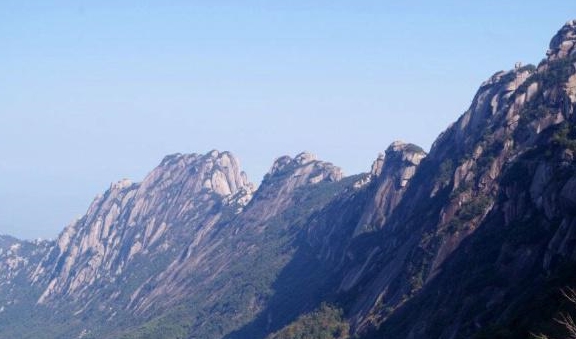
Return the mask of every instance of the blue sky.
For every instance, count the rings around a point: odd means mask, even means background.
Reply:
[[[107,189],[110,183],[125,177],[139,181],[167,154],[229,150],[238,156],[247,174],[257,184],[277,156],[307,150],[342,167],[348,175],[368,170],[373,159],[396,139],[414,142],[428,149],[434,138],[467,108],[479,84],[498,70],[512,68],[516,61],[536,63],[543,58],[550,38],[567,20],[576,18],[576,1],[343,1],[339,0],[277,1],[20,1],[2,0],[0,10],[0,232],[24,238],[53,237],[75,217],[83,214],[93,197]]]

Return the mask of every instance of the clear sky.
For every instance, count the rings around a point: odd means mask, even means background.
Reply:
[[[94,196],[122,177],[140,181],[167,154],[229,150],[238,156],[250,179],[258,184],[276,157],[307,150],[342,167],[348,175],[367,171],[379,152],[397,139],[413,142],[428,149],[435,138],[468,107],[479,84],[497,70],[512,68],[516,61],[536,63],[543,58],[550,38],[567,20],[576,18],[576,2],[567,0],[453,1],[370,1],[358,0],[228,1],[224,0],[186,1],[65,1],[1,0],[0,13],[0,232],[24,238],[55,237],[72,219],[84,213]]]

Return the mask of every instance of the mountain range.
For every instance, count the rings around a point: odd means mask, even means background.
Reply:
[[[127,339],[131,338],[182,339],[392,338],[396,339],[529,338],[535,332],[563,336],[563,328],[555,321],[560,313],[575,312],[562,296],[562,289],[576,284],[576,20],[567,22],[552,39],[546,56],[537,66],[517,64],[512,70],[497,72],[481,85],[469,109],[437,138],[428,153],[414,144],[396,141],[377,157],[368,172],[346,177],[340,168],[309,153],[278,157],[258,186],[250,182],[233,153],[214,150],[204,154],[176,154],[167,156],[140,183],[122,180],[94,199],[86,214],[66,227],[54,241],[26,241],[0,235],[0,338],[68,339],[76,338]]]

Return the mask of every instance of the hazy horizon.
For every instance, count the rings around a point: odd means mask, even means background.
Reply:
[[[373,160],[395,139],[415,143],[428,150],[435,138],[467,109],[480,83],[496,72],[513,68],[515,62],[537,63],[544,57],[549,40],[567,20],[576,18],[576,3],[527,1],[468,3],[453,1],[383,4],[377,1],[316,1],[274,5],[261,1],[233,2],[175,1],[168,5],[154,1],[68,5],[64,0],[33,5],[11,0],[0,4],[0,73],[1,142],[5,147],[0,163],[0,233],[28,239],[55,237],[71,220],[84,213],[95,196],[107,189],[110,183],[125,178],[140,182],[168,153],[205,153],[213,149],[235,153],[250,180],[258,184],[276,157],[307,151],[342,168],[347,175],[368,171]],[[484,25],[489,15],[491,26]]]

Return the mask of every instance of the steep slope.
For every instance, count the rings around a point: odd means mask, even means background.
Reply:
[[[343,338],[352,335],[367,338],[526,338],[530,333],[553,329],[553,318],[563,307],[558,288],[576,285],[576,161],[576,21],[570,21],[553,37],[547,57],[537,67],[517,65],[514,70],[498,72],[481,85],[469,109],[435,141],[428,155],[415,145],[395,141],[373,164],[371,172],[345,178],[339,168],[305,153],[277,158],[257,190],[248,181],[235,158],[228,152],[169,156],[140,183],[121,180],[93,202],[85,216],[69,225],[54,242],[27,242],[0,236],[0,338],[170,338],[227,339],[290,338],[307,333]]]
[[[138,337],[149,335],[156,338],[165,330],[166,324],[192,338],[218,338],[253,320],[255,316],[270,304],[279,291],[274,285],[284,270],[295,260],[300,246],[298,237],[308,216],[318,211],[350,184],[350,180],[342,182],[342,174],[339,168],[318,160],[310,154],[303,153],[293,158],[285,156],[276,160],[249,204],[243,212],[221,226],[218,234],[197,244],[193,243],[162,273],[149,282],[131,305],[136,313],[145,314],[154,309],[168,312],[132,332],[129,336]],[[302,200],[311,202],[304,205],[299,204]]]
[[[361,330],[377,325],[390,313],[420,289],[442,263],[460,243],[464,239],[473,232],[491,206],[494,195],[494,176],[510,154],[507,140],[512,133],[505,127],[494,133],[486,133],[490,127],[500,123],[507,126],[506,118],[509,108],[506,104],[512,91],[530,75],[530,68],[522,68],[506,73],[498,73],[481,87],[470,109],[435,142],[429,154],[419,166],[398,206],[374,237],[381,239],[369,248],[353,246],[351,257],[364,259],[351,261],[344,266],[341,292],[356,296],[349,311],[353,314],[353,329]],[[460,213],[464,205],[470,213]],[[360,269],[363,273],[357,276]]]
[[[9,249],[12,245],[18,242],[18,239],[15,238],[7,235],[0,235],[0,249],[5,250]]]
[[[36,299],[34,297],[40,293],[39,289],[31,287],[29,277],[42,258],[55,243],[48,241],[21,241],[9,236],[0,236],[0,328],[7,328],[9,333],[16,335],[26,327],[30,320]]]
[[[58,313],[68,315],[60,319],[66,324],[53,324],[61,329],[60,335],[72,337],[81,333],[88,334],[104,320],[121,323],[135,321],[126,306],[141,284],[164,270],[191,242],[199,240],[215,231],[213,227],[220,218],[228,218],[238,212],[249,201],[253,188],[239,168],[237,160],[230,153],[213,151],[205,155],[170,155],[140,183],[132,183],[126,180],[113,184],[105,194],[96,198],[84,217],[68,226],[29,276],[31,286],[43,293],[37,296],[37,308],[57,309]],[[77,328],[78,324],[66,320],[67,317],[77,319],[86,318],[82,325],[87,328]],[[30,337],[38,337],[41,333],[30,332]],[[47,319],[37,319],[42,323]]]
[[[89,290],[95,283],[112,284],[121,276],[124,284],[130,284],[129,279],[140,280],[135,276],[126,276],[123,272],[138,264],[138,258],[142,256],[166,260],[174,257],[184,245],[181,240],[193,238],[197,241],[206,234],[221,216],[220,206],[226,198],[239,193],[250,194],[252,189],[244,174],[240,172],[237,161],[231,154],[213,151],[205,155],[177,155],[166,157],[159,166],[148,175],[142,183],[134,184],[127,180],[113,184],[105,194],[95,199],[85,216],[65,229],[58,239],[57,245],[34,273],[33,281],[38,282],[49,277],[48,287],[38,301],[43,303],[54,295],[78,300],[82,298],[86,302],[90,294]],[[150,269],[148,263],[138,269]],[[114,293],[110,297],[114,299],[120,297]],[[150,271],[146,276],[158,273]]]
[[[11,334],[18,328],[20,337],[155,338],[189,337],[194,338],[227,338],[262,337],[295,319],[302,313],[315,308],[337,287],[332,277],[343,260],[344,250],[355,232],[366,233],[366,225],[376,229],[388,214],[377,211],[382,207],[392,211],[403,193],[415,167],[426,154],[418,147],[396,142],[386,152],[386,159],[377,158],[370,173],[343,179],[340,169],[307,153],[292,158],[285,156],[277,159],[257,191],[253,192],[229,153],[212,152],[206,155],[179,155],[167,157],[143,182],[134,184],[125,180],[115,184],[102,196],[97,197],[84,217],[70,225],[44,253],[43,258],[28,275],[33,289],[29,299],[35,301],[38,316],[30,321],[34,325],[24,330],[13,325],[0,334]],[[236,180],[214,181],[219,177],[229,177]],[[335,246],[336,235],[342,247]],[[49,314],[57,310],[58,318]]]
[[[176,336],[191,336],[201,338],[220,337],[253,319],[274,294],[273,285],[276,277],[296,255],[301,242],[297,241],[305,226],[305,220],[353,184],[351,178],[341,183],[342,175],[340,169],[307,153],[277,159],[256,192],[239,170],[237,161],[230,153],[213,151],[205,155],[170,155],[140,183],[132,183],[126,180],[113,184],[105,194],[96,198],[84,216],[67,227],[55,242],[47,244],[21,277],[28,303],[22,308],[11,307],[0,319],[11,325],[0,329],[0,336],[18,336],[22,338],[56,338],[69,337],[96,338],[139,337],[170,338]],[[14,317],[21,311],[31,314],[27,327]],[[17,240],[6,238],[6,245]]]
[[[498,188],[494,205],[474,236],[443,266],[442,272],[420,296],[390,320],[382,329],[392,337],[447,338],[468,337],[482,329],[483,335],[507,338],[526,337],[530,331],[537,334],[560,306],[559,288],[576,283],[573,274],[576,257],[574,253],[574,216],[576,209],[573,189],[576,176],[574,158],[576,132],[574,119],[576,78],[574,43],[576,39],[576,20],[565,25],[551,41],[547,59],[542,62],[521,87],[513,93],[510,100],[514,105],[510,110],[515,121],[510,141],[514,147],[514,154],[497,174]],[[453,315],[450,319],[445,318],[446,313]]]
[[[564,26],[552,40],[547,57],[538,67],[517,65],[513,71],[498,72],[481,86],[469,109],[437,139],[428,155],[410,171],[415,173],[398,199],[390,210],[376,194],[366,206],[359,223],[360,230],[344,241],[346,250],[340,268],[333,278],[340,281],[339,289],[329,298],[343,308],[351,324],[351,333],[370,338],[449,338],[492,337],[523,338],[550,325],[555,312],[561,308],[559,287],[574,284],[573,196],[575,138],[574,119],[576,76],[576,54],[575,50],[576,20]],[[328,232],[326,243],[342,244],[343,236]],[[366,216],[375,216],[376,226],[366,227]],[[343,224],[332,227],[341,231]]]
[[[372,231],[381,228],[401,200],[410,180],[414,175],[417,167],[427,154],[421,148],[415,145],[396,141],[389,146],[384,155],[380,155],[373,165],[371,172],[376,181],[374,187],[375,191],[371,193],[371,203],[367,205],[359,223],[356,234],[366,231]]]
[[[369,217],[376,214],[379,204],[386,205],[390,210],[394,209],[396,199],[403,194],[406,181],[410,179],[413,167],[426,155],[421,149],[413,145],[396,142],[387,149],[385,160],[381,155],[373,164],[371,173],[346,178],[339,182],[344,188],[326,203],[317,205],[320,197],[326,197],[327,188],[334,185],[316,185],[307,197],[297,196],[295,214],[292,210],[286,217],[290,220],[297,221],[300,226],[295,230],[294,237],[297,250],[277,277],[273,287],[275,291],[274,297],[267,302],[265,307],[251,323],[227,336],[228,339],[255,338],[262,338],[294,320],[302,313],[312,311],[324,301],[334,299],[339,282],[337,278],[339,269],[344,261],[350,241],[360,229],[364,234],[363,239],[370,238],[360,221],[373,220]],[[302,213],[302,206],[322,206],[313,213],[309,214]],[[377,227],[376,223],[368,228]]]
[[[571,183],[574,179],[573,140],[576,77],[574,45],[576,22],[568,22],[552,40],[548,57],[537,68],[533,66],[519,67],[509,72],[499,72],[481,87],[470,109],[437,140],[413,182],[419,185],[405,194],[407,200],[384,228],[383,254],[387,256],[394,253],[395,259],[383,260],[383,268],[366,283],[378,292],[355,302],[353,312],[367,306],[372,308],[365,317],[361,309],[356,322],[362,326],[368,316],[378,324],[413,295],[417,298],[398,311],[382,326],[379,337],[404,338],[467,338],[490,325],[505,323],[511,336],[526,337],[531,323],[511,324],[512,315],[543,292],[551,276],[564,275],[563,284],[575,283],[565,272],[553,270],[555,260],[561,261],[564,270],[574,262],[571,232],[574,210]]]

